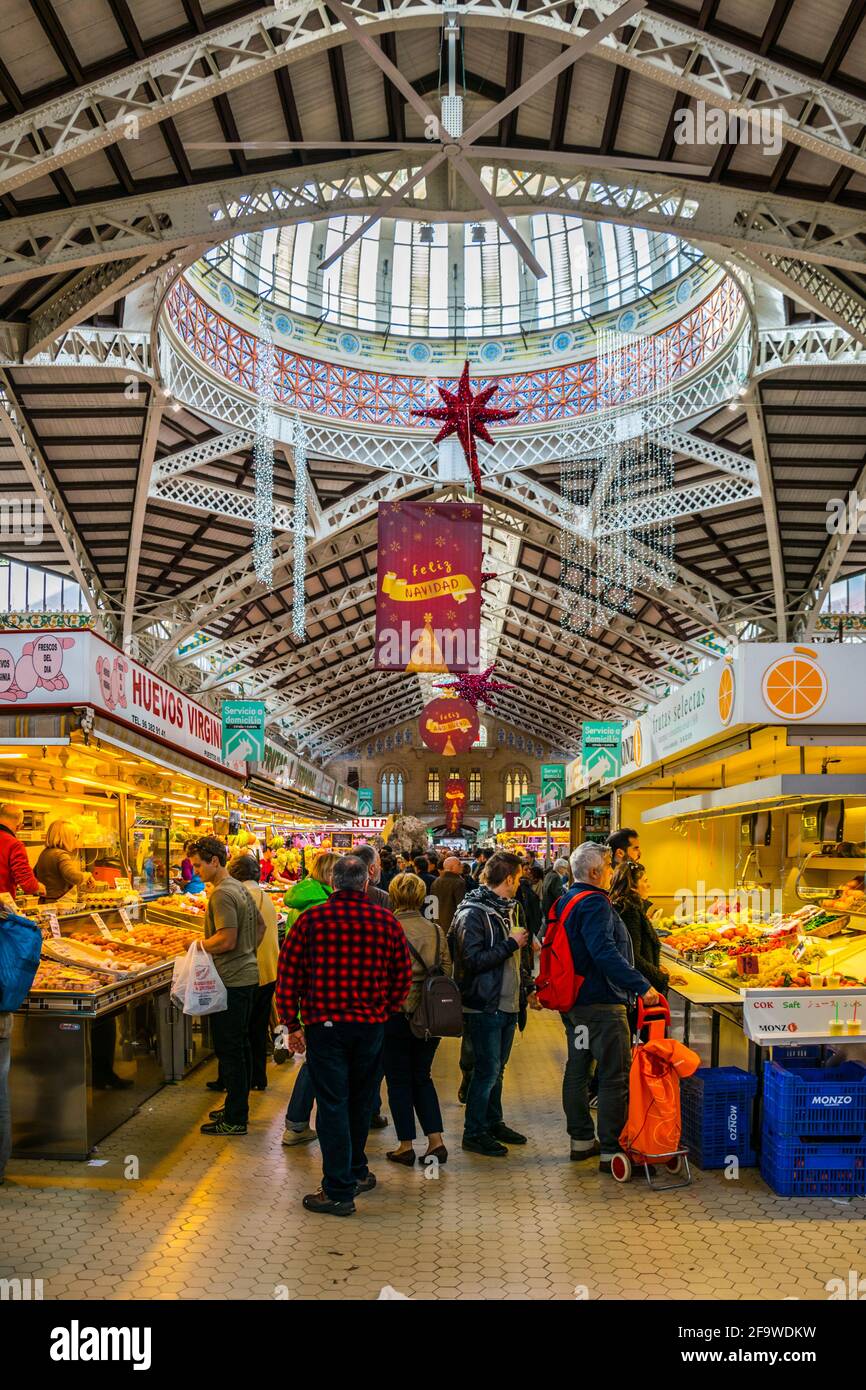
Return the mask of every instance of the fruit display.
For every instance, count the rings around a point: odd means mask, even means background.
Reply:
[[[822,900],[821,907],[826,910],[832,912],[866,914],[866,892],[864,892],[864,880],[862,874],[852,879],[840,888],[835,896]]]

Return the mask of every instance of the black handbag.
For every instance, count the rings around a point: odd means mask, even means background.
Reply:
[[[419,1003],[409,1016],[409,1026],[415,1036],[423,1040],[434,1038],[463,1036],[463,1015],[461,994],[456,982],[441,969],[441,943],[438,929],[436,933],[436,959],[433,966],[428,966],[421,955],[406,937],[408,949],[426,972],[421,985],[421,997]]]

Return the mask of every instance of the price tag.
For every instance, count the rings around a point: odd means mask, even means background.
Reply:
[[[124,907],[118,907],[118,913],[122,922],[127,931],[133,931],[133,924],[128,913]]]
[[[110,930],[105,923],[101,915],[97,912],[90,913],[90,915],[98,930],[102,936],[110,940],[112,939]]]
[[[62,935],[59,921],[56,913],[49,913],[47,919],[50,932],[53,938],[61,938]]]
[[[120,890],[126,893],[132,893],[132,884],[128,878],[119,877],[115,879],[114,886],[115,890]]]

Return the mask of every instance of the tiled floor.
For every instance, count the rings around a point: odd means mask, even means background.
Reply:
[[[105,1167],[13,1160],[0,1195],[0,1277],[41,1278],[44,1298],[273,1298],[374,1299],[386,1284],[411,1297],[445,1299],[824,1299],[827,1280],[866,1270],[863,1221],[866,1202],[792,1201],[774,1197],[753,1170],[730,1182],[720,1174],[696,1172],[694,1186],[681,1192],[652,1193],[642,1178],[625,1187],[569,1161],[559,1097],[563,1044],[558,1018],[535,1014],[515,1048],[506,1078],[506,1119],[532,1137],[530,1145],[499,1161],[463,1154],[459,1147],[461,1111],[456,1102],[456,1043],[442,1043],[436,1067],[451,1155],[436,1181],[386,1163],[382,1154],[395,1142],[391,1128],[371,1135],[369,1153],[381,1185],[359,1199],[357,1216],[341,1221],[305,1214],[299,1198],[319,1185],[318,1145],[287,1151],[280,1146],[284,1106],[295,1071],[272,1068],[270,1091],[253,1097],[251,1135],[235,1141],[204,1139],[197,1131],[214,1099],[202,1086],[215,1070],[211,1064],[179,1086],[166,1088],[100,1148]],[[130,1155],[140,1161],[139,1180],[124,1179],[124,1164]]]

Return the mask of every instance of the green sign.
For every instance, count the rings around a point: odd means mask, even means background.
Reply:
[[[604,781],[613,779],[619,776],[621,768],[621,749],[622,723],[617,721],[584,722],[582,726],[581,747],[581,764],[590,781]]]
[[[489,819],[480,819],[478,827],[477,836],[479,839],[488,835],[490,822]]]
[[[360,788],[358,791],[358,811],[357,813],[359,817],[368,817],[375,815],[374,798],[374,788]]]
[[[520,808],[519,813],[521,818],[528,817],[534,817],[537,813],[537,794],[523,794],[520,798]]]
[[[506,823],[504,815],[498,814],[493,817],[492,826],[494,833],[499,833],[503,831]]]
[[[559,805],[565,800],[566,790],[566,770],[564,764],[542,764],[541,771],[541,796],[543,802],[549,802],[554,805]]]
[[[260,701],[237,701],[223,700],[222,705],[222,758],[225,763],[263,762],[265,753],[265,704]]]

